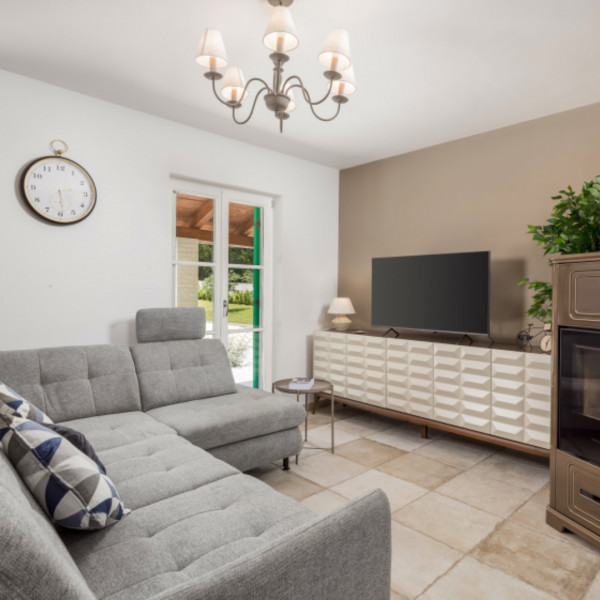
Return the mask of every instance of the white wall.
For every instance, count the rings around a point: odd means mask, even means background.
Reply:
[[[0,165],[0,350],[78,344],[133,343],[133,319],[138,308],[172,305],[172,245],[173,215],[170,176],[174,175],[275,195],[274,286],[274,378],[307,374],[308,339],[337,290],[338,218],[338,171],[158,118],[0,70]],[[70,146],[67,155],[90,171],[98,190],[97,206],[89,218],[72,226],[57,226],[37,220],[18,198],[19,172],[31,159],[50,154],[48,143],[58,137]]]

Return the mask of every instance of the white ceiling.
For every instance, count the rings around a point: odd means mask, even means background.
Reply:
[[[0,0],[0,68],[159,116],[337,168],[344,168],[600,101],[600,0],[301,0],[296,0],[291,8],[301,44],[291,55],[285,74],[299,74],[315,98],[325,91],[326,83],[316,57],[329,30],[341,26],[349,31],[358,89],[336,120],[326,124],[316,120],[301,101],[280,135],[277,122],[260,100],[251,123],[241,126],[232,123],[229,110],[217,102],[194,57],[203,28],[221,29],[231,64],[241,66],[247,79],[255,75],[270,80],[272,64],[261,40],[272,7],[264,0]],[[329,100],[321,108],[329,115],[336,106]]]

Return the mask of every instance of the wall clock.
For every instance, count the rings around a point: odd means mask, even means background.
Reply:
[[[49,145],[56,155],[43,157],[34,160],[26,167],[22,180],[21,188],[26,201],[34,213],[46,220],[59,224],[70,224],[78,222],[89,216],[96,204],[96,188],[93,180],[87,170],[77,163],[62,156],[68,148],[65,142],[54,140]]]

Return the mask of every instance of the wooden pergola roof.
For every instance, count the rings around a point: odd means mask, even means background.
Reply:
[[[193,238],[205,243],[212,243],[214,231],[214,199],[182,194],[177,194],[176,201],[176,237]],[[254,247],[254,207],[249,205],[229,203],[229,246]]]

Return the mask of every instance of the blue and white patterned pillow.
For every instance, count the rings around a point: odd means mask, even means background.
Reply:
[[[25,400],[21,395],[5,384],[0,381],[0,400],[13,410],[13,413],[22,417],[41,423],[53,423],[53,421],[42,411]]]
[[[87,530],[101,529],[117,522],[131,511],[125,509],[111,480],[101,472],[97,464],[60,435],[41,424],[11,413],[9,409],[0,402],[0,439],[5,452],[40,505],[55,523],[70,529]]]

